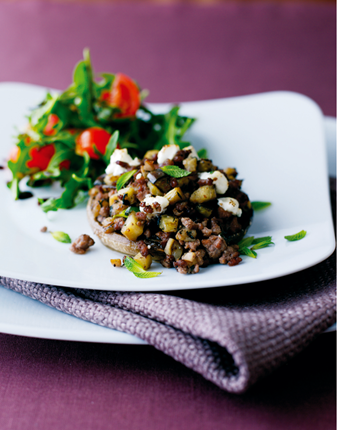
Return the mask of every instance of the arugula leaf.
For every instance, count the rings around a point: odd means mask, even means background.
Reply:
[[[152,278],[157,276],[161,274],[163,272],[149,272],[145,271],[141,265],[130,257],[126,257],[124,263],[125,267],[137,277],[140,278]]]
[[[199,158],[208,159],[208,153],[206,149],[204,148],[200,149],[197,153],[197,154]]]
[[[239,249],[240,254],[242,254],[250,257],[255,258],[257,257],[257,253],[253,250],[246,247],[243,247]]]
[[[31,186],[42,186],[58,180],[65,190],[59,199],[39,200],[44,211],[72,208],[86,197],[86,190],[94,179],[103,173],[117,144],[122,148],[129,148],[130,155],[141,157],[147,150],[160,148],[168,144],[175,143],[181,148],[190,144],[182,139],[195,119],[179,115],[179,106],[174,106],[166,114],[155,114],[142,104],[134,118],[121,118],[116,115],[121,110],[108,105],[108,94],[116,75],[105,73],[100,75],[101,79],[94,80],[89,51],[85,49],[83,59],[74,68],[72,84],[60,94],[48,93],[41,104],[32,111],[28,118],[30,126],[24,135],[19,133],[17,143],[19,156],[15,163],[10,160],[8,164],[13,176],[9,186],[15,198],[20,194],[19,183],[22,178],[29,177],[27,184]],[[103,127],[111,136],[104,155],[100,154],[99,160],[87,160],[84,153],[84,161],[75,151],[77,136],[85,129],[91,127]],[[45,171],[36,171],[39,169],[30,169],[27,164],[32,157],[30,151],[35,147],[42,147],[54,143],[55,153]],[[51,135],[44,134],[45,128],[50,120],[50,114],[55,114],[59,120],[53,125],[55,132]],[[60,164],[65,159],[70,161],[69,169],[61,169]],[[144,98],[146,92],[139,95]]]
[[[270,206],[271,206],[271,204],[270,202],[254,201],[252,202],[251,203],[252,207],[254,211],[257,211],[262,210]]]
[[[124,186],[132,177],[137,171],[138,170],[131,170],[133,171],[126,172],[119,177],[116,184],[116,188],[118,191],[124,187]]]
[[[283,237],[289,241],[297,241],[302,239],[306,236],[307,232],[305,230],[301,230],[301,231],[293,235],[285,236]]]
[[[12,178],[14,179],[7,184],[7,185],[9,189],[10,189],[13,196],[14,200],[18,200],[19,194],[20,194],[19,185],[19,179],[17,178]]]
[[[191,174],[191,172],[185,170],[178,167],[179,166],[172,165],[169,165],[161,167],[161,170],[168,175],[175,178],[180,178],[185,177]]]
[[[118,143],[119,134],[119,130],[116,130],[111,136],[105,151],[105,153],[102,157],[106,164],[108,165],[110,161],[111,156],[116,148]]]
[[[91,177],[88,177],[90,160],[89,156],[84,152],[84,163],[80,169],[77,174],[70,172],[67,180],[64,185],[65,189],[62,194],[60,198],[51,198],[45,201],[41,199],[38,200],[40,206],[44,212],[52,211],[56,211],[59,209],[69,209],[75,206],[75,200],[77,197],[80,190],[88,189],[92,188],[92,181]]]
[[[71,243],[71,239],[68,234],[65,233],[61,231],[57,231],[53,232],[50,232],[54,239],[60,242],[65,243]]]

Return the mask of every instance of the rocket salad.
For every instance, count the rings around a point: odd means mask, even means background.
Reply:
[[[195,119],[179,115],[179,107],[175,106],[165,114],[155,114],[142,103],[147,93],[141,90],[134,80],[123,74],[102,73],[96,78],[93,71],[88,50],[84,50],[84,59],[76,65],[71,86],[59,94],[49,92],[40,105],[29,114],[26,130],[17,136],[17,142],[10,154],[8,165],[13,177],[8,186],[17,200],[20,195],[20,180],[27,178],[27,184],[32,187],[49,185],[58,180],[64,190],[60,198],[39,199],[40,206],[45,212],[71,208],[86,198],[88,189],[92,188],[94,179],[103,173],[115,148],[126,148],[133,157],[141,157],[150,149],[160,149],[165,145],[176,144],[181,148],[190,145],[182,138]]]

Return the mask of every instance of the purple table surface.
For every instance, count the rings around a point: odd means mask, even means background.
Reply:
[[[139,4],[62,4],[29,1],[16,3],[0,2],[0,81],[20,81],[62,89],[70,83],[73,65],[81,58],[84,46],[90,47],[95,71],[123,72],[137,79],[141,86],[150,90],[149,102],[172,102],[227,97],[276,90],[288,90],[303,93],[316,101],[326,115],[335,115],[335,7],[330,5],[226,4],[212,6],[186,5],[163,6]],[[0,334],[0,430],[116,429],[120,430],[201,429],[279,429],[335,429],[335,333],[329,333],[322,336],[300,355],[242,396],[228,394],[165,355],[148,346],[110,345],[43,340]]]

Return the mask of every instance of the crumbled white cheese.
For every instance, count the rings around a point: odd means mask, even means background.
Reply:
[[[242,214],[242,210],[239,207],[239,202],[235,199],[230,197],[226,197],[224,198],[218,198],[218,205],[223,209],[226,211],[238,216],[239,218]]]
[[[115,149],[115,150],[111,156],[110,160],[110,164],[106,168],[105,172],[113,176],[119,176],[127,171],[128,170],[118,164],[115,163],[119,161],[126,163],[130,166],[137,166],[141,164],[141,162],[138,158],[132,159],[130,155],[128,153],[127,149]]]
[[[225,175],[218,171],[216,171],[212,173],[208,172],[204,172],[199,175],[200,179],[207,179],[209,178],[213,180],[215,185],[216,191],[219,194],[223,194],[227,191],[229,184],[228,186],[228,181],[225,176]]]
[[[185,150],[189,150],[192,152],[189,155],[189,157],[195,158],[199,159],[199,157],[194,147],[192,146],[193,145],[189,146],[183,149]]]
[[[152,216],[158,214],[163,213],[169,204],[169,202],[167,198],[160,196],[152,197],[154,196],[148,195],[144,198],[143,202],[147,205],[145,206],[151,206],[153,210],[153,213],[148,215]],[[154,206],[155,203],[157,203],[161,206],[157,210]],[[143,212],[144,212],[144,208],[142,207],[139,209]]]
[[[139,172],[136,176],[136,178],[137,180],[142,178],[142,174],[140,173]]]
[[[160,164],[164,163],[167,159],[171,160],[173,159],[175,155],[180,149],[178,145],[164,145],[160,151],[159,151],[157,160],[158,164]]]

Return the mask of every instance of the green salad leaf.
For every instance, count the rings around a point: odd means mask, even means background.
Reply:
[[[306,236],[307,232],[305,230],[301,230],[301,231],[297,233],[292,235],[285,236],[283,237],[289,241],[297,241],[302,239]]]
[[[175,178],[180,178],[185,177],[191,174],[192,173],[188,171],[180,168],[178,166],[172,165],[169,165],[161,167],[161,170],[168,175]]]
[[[61,94],[47,93],[44,99],[28,116],[28,126],[25,132],[18,134],[16,141],[17,153],[11,157],[8,166],[12,173],[12,179],[8,185],[15,199],[20,195],[19,183],[24,178],[28,178],[27,184],[33,187],[48,186],[57,180],[64,189],[60,198],[50,198],[46,201],[40,200],[41,207],[45,212],[60,209],[68,209],[73,207],[85,198],[87,191],[97,177],[103,174],[112,154],[116,148],[127,148],[132,157],[143,157],[146,151],[153,149],[160,149],[165,145],[176,144],[183,148],[189,144],[184,139],[185,133],[196,119],[179,115],[179,106],[175,106],[163,114],[154,114],[144,103],[143,99],[146,95],[147,91],[140,91],[141,106],[133,117],[120,117],[120,108],[108,105],[108,98],[104,96],[109,93],[115,79],[115,74],[104,73],[94,76],[89,50],[85,49],[83,58],[76,66],[73,73],[73,83]],[[91,128],[101,128],[111,136],[104,150],[93,143],[93,149],[96,156],[86,161],[86,152],[82,155],[76,148],[78,139],[82,132]]]
[[[149,272],[143,269],[143,268],[140,264],[130,257],[126,257],[124,263],[125,267],[136,276],[136,277],[145,279],[146,278],[152,278],[160,275],[163,272]]]

